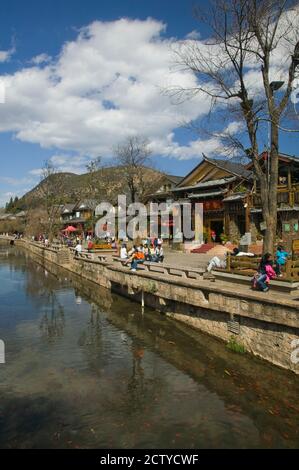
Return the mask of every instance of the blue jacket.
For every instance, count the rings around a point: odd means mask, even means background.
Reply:
[[[282,265],[284,265],[286,262],[288,256],[288,252],[284,251],[281,251],[277,250],[276,253],[277,264]]]

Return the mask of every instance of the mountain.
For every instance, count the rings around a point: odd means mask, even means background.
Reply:
[[[22,210],[40,207],[48,196],[56,198],[56,202],[62,204],[76,202],[83,199],[92,198],[100,201],[104,200],[113,203],[117,202],[117,196],[120,194],[126,194],[129,198],[129,192],[127,183],[125,177],[125,170],[121,167],[105,167],[91,174],[89,173],[79,175],[71,173],[57,173],[51,175],[19,199],[17,209]],[[143,183],[143,188],[142,195],[143,197],[156,191],[160,187],[164,174],[152,168],[142,167]]]

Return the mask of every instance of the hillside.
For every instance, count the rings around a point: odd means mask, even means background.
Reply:
[[[118,194],[124,194],[129,195],[129,192],[124,175],[124,171],[122,167],[105,167],[91,175],[88,173],[79,175],[71,173],[58,173],[49,177],[19,199],[18,204],[18,209],[23,210],[40,207],[43,203],[45,198],[45,194],[51,193],[55,193],[57,203],[72,203],[87,198],[91,198],[99,200],[105,200],[115,204]],[[143,168],[143,172],[144,186],[143,197],[157,190],[160,186],[164,174],[152,168]]]

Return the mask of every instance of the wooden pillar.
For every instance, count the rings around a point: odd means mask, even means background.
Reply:
[[[289,163],[288,168],[288,194],[289,204],[292,208],[294,204],[294,193],[292,191],[292,183],[291,170],[291,166]]]
[[[231,236],[230,235],[229,231],[230,225],[230,214],[228,210],[228,206],[227,203],[225,208],[224,215],[224,232],[227,237]]]
[[[292,188],[292,179],[291,170],[291,166],[289,163],[288,168],[288,186],[289,192]]]
[[[246,204],[245,211],[245,233],[250,232],[250,199],[247,194],[245,201],[245,206]]]
[[[231,253],[228,253],[227,256],[227,263],[226,268],[228,272],[231,272]]]

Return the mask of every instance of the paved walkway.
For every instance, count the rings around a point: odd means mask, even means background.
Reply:
[[[171,250],[164,250],[165,258],[165,263],[172,265],[176,265],[182,267],[192,267],[205,268],[211,258],[211,254],[195,254],[178,252]]]

